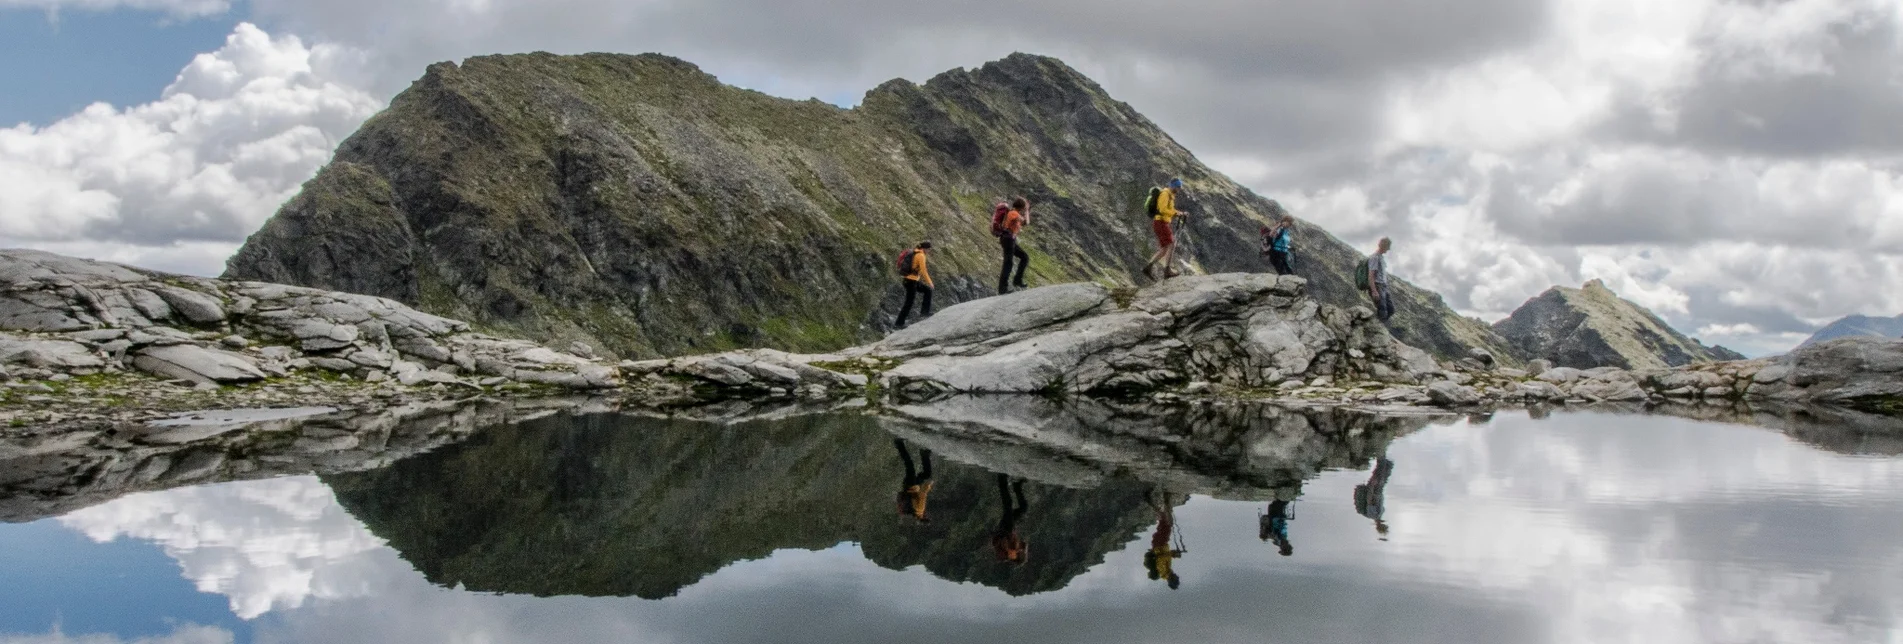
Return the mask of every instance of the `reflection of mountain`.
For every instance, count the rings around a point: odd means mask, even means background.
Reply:
[[[1423,420],[1353,420],[1346,412],[1289,412],[1260,407],[1216,409],[1115,407],[1096,403],[1063,406],[1036,399],[957,399],[901,409],[896,417],[832,414],[732,425],[610,416],[535,422],[481,434],[463,445],[402,462],[388,469],[327,477],[342,503],[436,583],[488,592],[666,597],[733,562],[761,558],[782,548],[820,549],[857,541],[869,559],[892,569],[920,566],[945,579],[982,583],[1017,595],[1058,589],[1133,538],[1152,518],[1143,496],[1151,487],[1259,499],[1329,467],[1353,467]],[[957,463],[961,460],[1028,479],[1029,511],[1019,529],[1033,554],[1023,566],[999,563],[988,540],[1002,510],[991,471]],[[883,425],[938,456],[927,526],[898,515],[895,499],[903,469]],[[929,429],[910,418],[936,418]]]
[[[385,470],[329,477],[340,501],[436,583],[478,590],[529,594],[664,597],[735,561],[763,558],[778,548],[820,549],[857,540],[872,560],[893,568],[922,565],[943,578],[976,581],[1020,594],[1055,589],[1101,559],[1104,552],[1127,541],[1147,518],[1139,486],[1125,483],[1088,491],[1036,486],[1028,488],[1032,509],[1020,530],[1038,555],[1018,569],[989,562],[988,537],[1000,509],[991,475],[938,458],[928,526],[898,515],[895,499],[902,472],[892,440],[867,417],[828,415],[726,427],[688,421],[647,420],[612,416],[532,423],[486,433],[457,448],[407,461]]]

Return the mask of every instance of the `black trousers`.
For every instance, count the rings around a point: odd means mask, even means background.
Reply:
[[[1294,273],[1290,261],[1290,255],[1288,251],[1281,251],[1271,250],[1269,253],[1269,259],[1274,269],[1278,275],[1290,275]]]
[[[1003,262],[998,284],[998,290],[1000,294],[1008,293],[1010,286],[1014,285],[1020,288],[1025,286],[1024,275],[1028,265],[1029,255],[1019,246],[1017,238],[1013,235],[1004,235],[1000,240],[1003,257]],[[1012,280],[1014,259],[1016,263],[1015,279]]]
[[[904,283],[906,293],[901,310],[895,322],[896,327],[903,328],[907,322],[916,298],[922,293],[922,304],[920,318],[932,316],[933,310],[932,297],[934,288],[925,284],[920,280],[906,279]]]

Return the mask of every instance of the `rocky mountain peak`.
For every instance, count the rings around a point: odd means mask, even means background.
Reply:
[[[1515,349],[1532,359],[1548,359],[1558,366],[1585,369],[1611,366],[1623,369],[1655,369],[1743,358],[1723,347],[1710,347],[1683,335],[1645,307],[1620,297],[1601,280],[1593,279],[1578,289],[1556,287],[1528,301],[1508,318],[1494,325],[1494,330],[1514,345]]]
[[[1033,199],[1038,216],[1024,237],[1035,285],[1087,281],[1128,286],[1155,247],[1141,202],[1147,189],[1179,175],[1192,186],[1183,257],[1210,273],[1267,271],[1254,236],[1281,208],[1200,163],[1153,123],[1059,60],[1026,54],[940,75],[922,85],[897,80],[877,87],[857,109],[782,99],[722,84],[689,63],[660,55],[483,56],[437,66],[340,146],[333,161],[231,259],[227,275],[388,297],[495,331],[558,343],[583,342],[626,358],[756,347],[828,351],[871,340],[888,331],[903,293],[890,267],[897,251],[929,237],[940,307],[993,294],[998,244],[988,233],[989,205],[1015,193]],[[1458,315],[1431,293],[1400,283],[1393,329],[1402,341],[1451,359],[1483,347],[1511,362],[1515,353],[1485,324]],[[1366,304],[1349,275],[1362,254],[1310,223],[1299,229],[1297,270],[1319,302],[1345,308]]]

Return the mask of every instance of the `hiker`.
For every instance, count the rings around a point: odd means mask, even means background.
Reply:
[[[1268,257],[1272,266],[1278,275],[1290,275],[1294,273],[1291,262],[1290,245],[1295,222],[1292,216],[1284,215],[1273,228],[1266,227],[1262,229],[1264,252]]]
[[[1377,252],[1362,263],[1357,269],[1355,280],[1357,288],[1368,293],[1376,309],[1376,314],[1379,320],[1386,322],[1392,317],[1394,311],[1389,284],[1389,267],[1386,255],[1391,248],[1391,240],[1385,237],[1379,240]]]
[[[1011,288],[1024,289],[1026,285],[1024,279],[1029,259],[1028,254],[1019,246],[1019,236],[1024,226],[1030,222],[1030,204],[1024,197],[1016,197],[1009,203],[1000,203],[997,207],[999,212],[994,215],[994,233],[999,238],[1003,256],[1002,268],[998,283],[999,295],[1008,294]],[[1015,280],[1013,276],[1014,259],[1016,267]]]
[[[1164,492],[1160,506],[1147,493],[1145,499],[1157,517],[1157,526],[1152,536],[1151,547],[1144,555],[1144,564],[1150,580],[1165,580],[1170,589],[1175,590],[1180,587],[1180,577],[1173,571],[1173,561],[1185,553],[1185,549],[1175,546],[1172,542],[1175,526],[1169,492]]]
[[[1354,488],[1353,497],[1357,513],[1374,521],[1375,529],[1381,540],[1385,541],[1389,528],[1384,521],[1385,503],[1385,487],[1393,471],[1394,463],[1383,456],[1376,459],[1376,463],[1367,482]]]
[[[931,317],[933,310],[933,283],[928,268],[928,256],[933,244],[929,241],[924,241],[901,255],[898,264],[904,282],[905,296],[901,310],[896,320],[895,326],[901,329],[905,328],[916,297],[922,294],[921,318]]]
[[[1264,541],[1271,542],[1278,547],[1278,551],[1281,556],[1292,556],[1293,548],[1288,534],[1289,508],[1291,501],[1279,498],[1270,503],[1266,513],[1260,517],[1259,538]],[[1278,497],[1282,496],[1278,490]]]
[[[1028,509],[1023,490],[1023,480],[1012,482],[1009,477],[1003,474],[997,474],[996,481],[1003,508],[999,524],[992,535],[991,542],[994,550],[1000,561],[1016,564],[1023,564],[1028,558],[1028,545],[1018,532],[1018,523]],[[1015,493],[1015,505],[1013,505],[1013,493]]]
[[[1152,280],[1156,279],[1152,269],[1160,262],[1165,267],[1164,278],[1175,277],[1180,273],[1175,269],[1173,254],[1176,242],[1172,224],[1177,217],[1190,215],[1187,211],[1181,211],[1176,208],[1177,199],[1183,189],[1183,181],[1179,178],[1173,178],[1168,183],[1168,188],[1152,189],[1151,198],[1147,200],[1146,209],[1148,214],[1152,215],[1152,228],[1159,245],[1159,250],[1149,261],[1143,270],[1144,277]]]
[[[916,469],[910,453],[902,439],[895,439],[894,444],[898,451],[905,470],[897,500],[899,514],[908,514],[921,523],[931,523],[926,514],[927,500],[933,486],[932,475],[932,452],[928,449],[920,449],[920,456],[923,466],[922,470]]]

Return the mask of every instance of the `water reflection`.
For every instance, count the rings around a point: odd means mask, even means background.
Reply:
[[[1867,456],[1822,454],[1773,433],[1652,416],[1557,414],[1543,422],[1504,412],[1483,426],[1468,418],[1374,418],[1346,412],[1001,401],[988,410],[951,399],[882,415],[848,412],[732,423],[601,414],[548,417],[489,430],[388,467],[135,495],[61,519],[94,539],[135,538],[159,543],[200,589],[225,595],[262,641],[681,641],[688,642],[1223,641],[1423,641],[1870,642],[1894,639],[1903,620],[1903,553],[1889,537],[1903,521],[1903,460]],[[128,591],[125,610],[161,611],[165,602]],[[0,622],[0,633],[42,628],[51,621],[40,617]],[[30,588],[0,573],[0,607]]]

